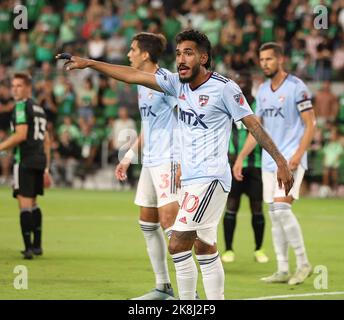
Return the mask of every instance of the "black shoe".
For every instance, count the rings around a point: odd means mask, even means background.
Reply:
[[[43,255],[43,251],[42,248],[33,248],[32,250],[34,255],[40,256]]]
[[[23,258],[29,260],[33,259],[33,252],[30,248],[29,250],[24,250],[20,252],[23,254]]]

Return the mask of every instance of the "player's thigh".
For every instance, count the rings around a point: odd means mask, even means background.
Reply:
[[[20,210],[25,209],[30,209],[34,207],[35,203],[35,199],[33,198],[26,197],[19,195],[16,196],[16,197],[18,201],[18,205]]]
[[[136,193],[135,200],[135,204],[142,207],[151,208],[157,208],[157,197],[154,186],[150,171],[148,167],[142,167],[140,175]]]
[[[264,202],[269,203],[273,203],[274,201],[275,195],[275,191],[277,179],[277,174],[274,172],[266,171],[262,171],[263,191],[263,196]]]
[[[34,183],[35,197],[38,195],[44,195],[44,170],[34,170]]]
[[[176,166],[173,162],[168,162],[157,166],[149,168],[153,182],[157,198],[157,207],[160,208],[174,202],[178,201],[179,193],[175,183],[176,170]]]
[[[182,203],[172,229],[176,231],[196,231],[198,239],[207,244],[214,245],[217,241],[217,228],[220,220],[229,194],[223,190],[221,184],[217,179],[209,183],[188,185],[182,187]]]
[[[247,179],[245,185],[245,192],[250,199],[250,200],[255,201],[262,201],[263,199],[263,189],[262,176],[261,169],[259,168],[255,168],[251,167],[253,168],[249,168],[245,179]]]
[[[16,163],[13,167],[13,176],[14,180],[13,187],[13,196],[16,197],[19,195],[22,197],[27,198],[31,198],[31,199],[36,197],[36,183],[35,181],[36,177],[35,170],[26,168],[24,168],[20,165]]]
[[[195,250],[195,254],[198,255],[213,254],[217,252],[217,246],[216,244],[212,245],[207,244],[203,242],[199,239],[197,238],[195,241],[194,246]]]
[[[231,189],[228,195],[227,204],[227,210],[234,212],[236,212],[239,210],[240,204],[241,195],[244,193],[244,189],[245,179],[244,181],[240,181],[236,180],[233,176],[232,182]]]
[[[177,201],[175,201],[158,208],[159,216],[159,220],[162,227],[164,229],[170,228],[174,223],[179,209],[179,205]]]

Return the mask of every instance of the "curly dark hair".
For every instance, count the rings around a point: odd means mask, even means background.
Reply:
[[[207,63],[203,65],[207,70],[211,65],[211,57],[212,51],[211,44],[208,38],[205,34],[193,29],[189,29],[179,33],[176,37],[176,43],[178,44],[185,41],[191,41],[195,42],[199,51],[207,53],[208,57]]]

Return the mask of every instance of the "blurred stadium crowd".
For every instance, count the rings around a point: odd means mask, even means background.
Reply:
[[[166,53],[160,65],[174,71],[174,37],[180,31],[187,28],[195,28],[207,34],[213,46],[213,69],[226,76],[230,77],[238,72],[250,70],[254,81],[254,92],[264,79],[259,70],[258,48],[262,42],[275,41],[284,45],[287,70],[301,78],[309,84],[314,94],[314,106],[318,121],[318,127],[309,154],[310,169],[307,174],[307,192],[315,196],[344,195],[344,0],[148,0],[125,1],[113,0],[21,0],[0,0],[0,139],[4,139],[9,133],[9,118],[14,105],[11,99],[9,78],[14,71],[29,70],[34,77],[34,97],[45,109],[48,115],[49,131],[53,141],[53,160],[52,171],[56,185],[73,186],[76,176],[82,180],[102,167],[116,163],[118,150],[127,142],[119,139],[119,132],[123,129],[130,129],[132,134],[139,128],[140,118],[137,106],[136,88],[102,76],[89,70],[67,74],[54,59],[55,54],[63,51],[112,63],[128,64],[126,55],[133,35],[141,31],[163,33],[168,41]],[[19,30],[13,27],[14,14],[13,9],[18,4],[26,5],[28,15],[28,28]],[[328,27],[321,29],[314,28],[314,9],[318,4],[327,7]],[[8,183],[10,178],[11,156],[0,157],[1,167],[1,183]],[[132,187],[135,183],[135,172],[131,172],[129,181]]]

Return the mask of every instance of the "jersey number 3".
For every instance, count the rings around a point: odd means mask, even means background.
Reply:
[[[44,140],[44,135],[46,130],[46,126],[47,120],[44,118],[38,117],[34,117],[34,140]]]

